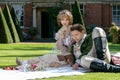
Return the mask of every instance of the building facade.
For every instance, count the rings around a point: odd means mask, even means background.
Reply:
[[[58,2],[61,0],[0,0],[0,5],[2,8],[3,10],[5,3],[7,3],[13,6],[14,8],[19,21],[20,21],[20,24],[21,28],[25,29],[29,29],[31,27],[36,27],[38,31],[38,35],[37,35],[39,39],[44,38],[53,38],[54,36],[54,34],[50,35],[49,34],[53,32],[54,32],[49,25],[49,21],[48,18],[50,14],[48,16],[47,11],[48,9],[53,6]],[[83,15],[86,26],[89,26],[93,24],[97,26],[101,27],[107,32],[108,32],[110,25],[111,27],[111,22],[116,22],[119,27],[120,25],[120,0],[78,0],[79,4],[83,6],[81,8],[83,11]],[[64,3],[68,5],[69,9],[72,10],[72,3],[73,5],[75,0],[65,0]]]

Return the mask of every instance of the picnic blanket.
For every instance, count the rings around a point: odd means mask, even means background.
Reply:
[[[46,70],[45,71],[41,71],[27,72],[22,72],[18,70],[6,70],[0,69],[0,80],[23,80],[34,79],[39,78],[40,79],[44,78],[57,77],[62,76],[77,75],[83,75],[86,73],[84,72],[91,71],[83,68],[79,68],[79,70],[73,70],[72,67],[68,66],[62,66],[64,67],[52,68],[46,68]]]

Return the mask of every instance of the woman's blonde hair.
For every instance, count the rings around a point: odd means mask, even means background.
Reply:
[[[69,22],[69,25],[72,25],[73,21],[73,17],[70,11],[68,10],[64,10],[60,11],[57,17],[57,22],[59,26],[62,26],[61,21],[62,18],[68,18]]]

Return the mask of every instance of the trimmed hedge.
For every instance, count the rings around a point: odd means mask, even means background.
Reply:
[[[23,37],[22,30],[21,30],[19,22],[16,15],[13,7],[12,7],[10,12],[11,14],[11,16],[13,20],[14,24],[19,36],[21,42],[22,41],[23,41],[24,38]]]
[[[11,33],[13,40],[14,43],[20,42],[20,40],[17,32],[13,21],[11,16],[10,11],[7,4],[6,4],[4,9],[3,12],[6,20]]]
[[[0,43],[13,43],[13,40],[10,32],[6,21],[3,14],[1,7],[0,8]]]
[[[84,29],[86,30],[84,21],[83,16],[80,9],[80,5],[78,4],[78,0],[75,0],[75,4],[74,2],[72,11],[73,17],[73,23],[76,24],[74,23],[79,23],[83,25]]]

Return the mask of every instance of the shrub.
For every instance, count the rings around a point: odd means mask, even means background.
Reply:
[[[4,15],[0,6],[0,43],[13,43],[13,40],[10,32],[6,21],[4,17]]]
[[[20,40],[17,32],[13,21],[11,16],[10,11],[7,4],[6,4],[4,9],[3,12],[7,23],[9,28],[14,42],[17,43],[15,42],[20,42]]]
[[[82,12],[81,14],[80,6],[78,2],[78,0],[75,0],[75,4],[74,2],[72,11],[73,17],[73,23],[76,24],[74,23],[79,23],[83,25],[84,29],[86,30],[84,21],[83,16]]]
[[[117,26],[112,26],[109,31],[110,33],[110,35],[112,39],[112,43],[116,43],[114,44],[118,43],[118,30],[119,30]]]
[[[31,27],[28,32],[31,36],[36,36],[38,33],[38,31],[36,27]]]
[[[12,18],[16,29],[19,37],[21,42],[22,40],[23,42],[23,36],[22,31],[20,27],[19,22],[16,15],[13,7],[12,7],[10,12],[11,14],[11,16]]]

